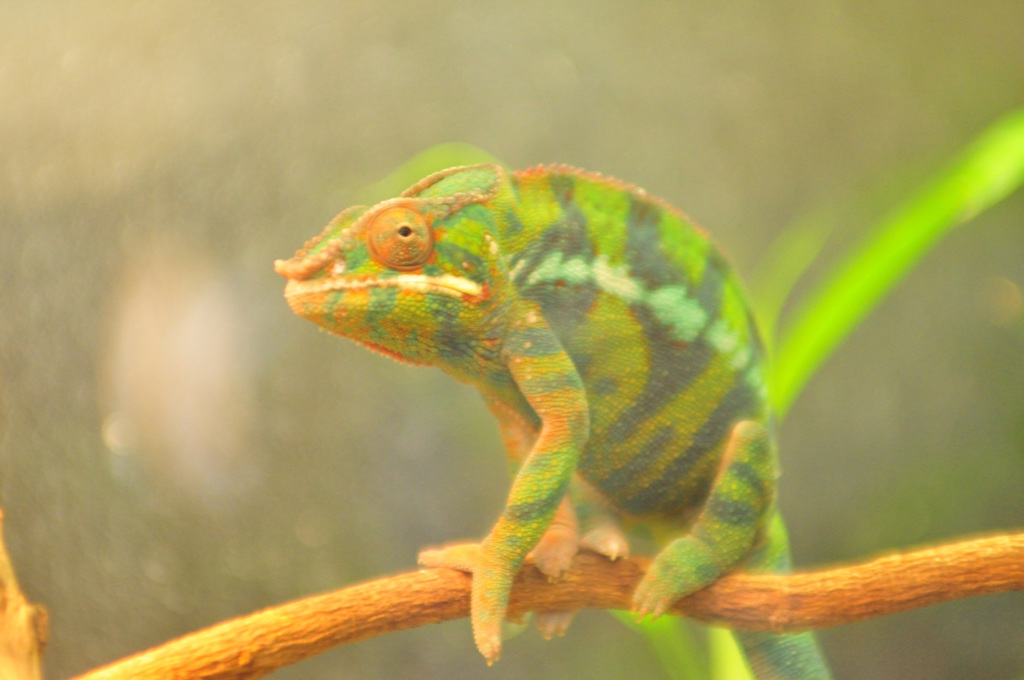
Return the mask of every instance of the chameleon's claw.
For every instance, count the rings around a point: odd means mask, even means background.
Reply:
[[[655,620],[665,613],[677,598],[665,585],[655,580],[648,573],[638,586],[633,596],[632,609],[637,615],[637,622],[649,615]]]
[[[501,648],[501,630],[500,623],[495,625],[487,624],[474,625],[474,638],[477,648],[484,657],[489,667],[500,658]]]
[[[628,542],[620,526],[613,523],[606,523],[598,526],[585,534],[580,541],[580,546],[605,556],[614,562],[619,558],[628,558],[630,552]]]

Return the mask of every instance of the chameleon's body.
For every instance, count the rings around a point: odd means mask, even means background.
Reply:
[[[544,167],[509,174],[496,165],[452,169],[426,178],[398,197],[374,206],[347,209],[291,260],[276,265],[288,281],[285,294],[293,311],[327,329],[405,361],[438,366],[479,388],[497,418],[517,474],[502,515],[482,544],[424,552],[420,562],[473,572],[472,616],[476,643],[489,662],[498,657],[502,622],[513,575],[531,549],[539,569],[554,577],[567,568],[580,543],[614,559],[629,552],[621,526],[640,526],[665,545],[633,598],[638,613],[661,614],[676,599],[706,585],[731,568],[781,570],[789,566],[785,534],[774,507],[775,450],[767,425],[762,346],[736,276],[707,236],[673,208],[628,185],[566,167]],[[828,677],[812,637],[740,634],[760,678]],[[558,633],[569,621],[547,612],[541,624]]]

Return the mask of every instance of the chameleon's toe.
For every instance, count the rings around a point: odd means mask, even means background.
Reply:
[[[564,527],[558,527],[552,526],[543,536],[530,554],[537,568],[552,581],[560,578],[563,573],[570,568],[573,559],[578,552],[579,544],[577,531]]]
[[[456,544],[435,549],[427,549],[420,552],[418,556],[418,563],[422,566],[430,568],[449,568],[469,573],[473,573],[479,561],[480,549],[480,544],[472,543]]]
[[[535,624],[543,637],[547,640],[562,636],[565,634],[576,613],[575,611],[567,610],[551,610],[553,611],[537,612],[535,618]]]
[[[633,595],[633,608],[640,618],[650,614],[655,618],[664,614],[675,601],[699,588],[703,583],[696,579],[693,567],[688,560],[679,559],[678,551],[674,555],[671,546],[655,558]],[[690,542],[683,540],[672,545],[676,547],[686,546]]]
[[[639,584],[633,595],[632,608],[639,620],[649,615],[657,619],[668,610],[671,605],[677,598],[670,588],[662,582],[652,579],[647,575]]]
[[[609,522],[598,526],[586,533],[580,541],[580,547],[591,550],[607,557],[613,561],[619,558],[627,558],[630,554],[628,542],[622,528],[617,524]]]
[[[500,623],[490,623],[474,622],[474,638],[477,648],[484,657],[489,667],[500,658],[502,640]]]

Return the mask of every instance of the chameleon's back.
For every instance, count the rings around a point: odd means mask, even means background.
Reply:
[[[586,387],[591,419],[591,434],[579,467],[580,474],[630,515],[678,515],[701,504],[716,473],[730,428],[741,419],[766,421],[762,346],[736,275],[710,239],[679,212],[635,188],[593,174],[557,167],[527,170],[511,176],[518,195],[519,220],[511,223],[505,236],[507,251],[519,254],[512,261],[512,278],[521,296],[537,302],[572,359]]]

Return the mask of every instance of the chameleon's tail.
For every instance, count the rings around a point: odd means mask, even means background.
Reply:
[[[755,676],[758,680],[829,680],[831,676],[813,633],[778,635],[756,631],[734,631],[742,646]]]
[[[733,631],[745,652],[757,680],[829,680],[831,675],[815,636],[811,633],[780,635],[757,631]],[[788,537],[780,515],[776,510],[766,529],[766,535],[757,549],[744,563],[743,568],[755,571],[785,572],[790,569]]]

